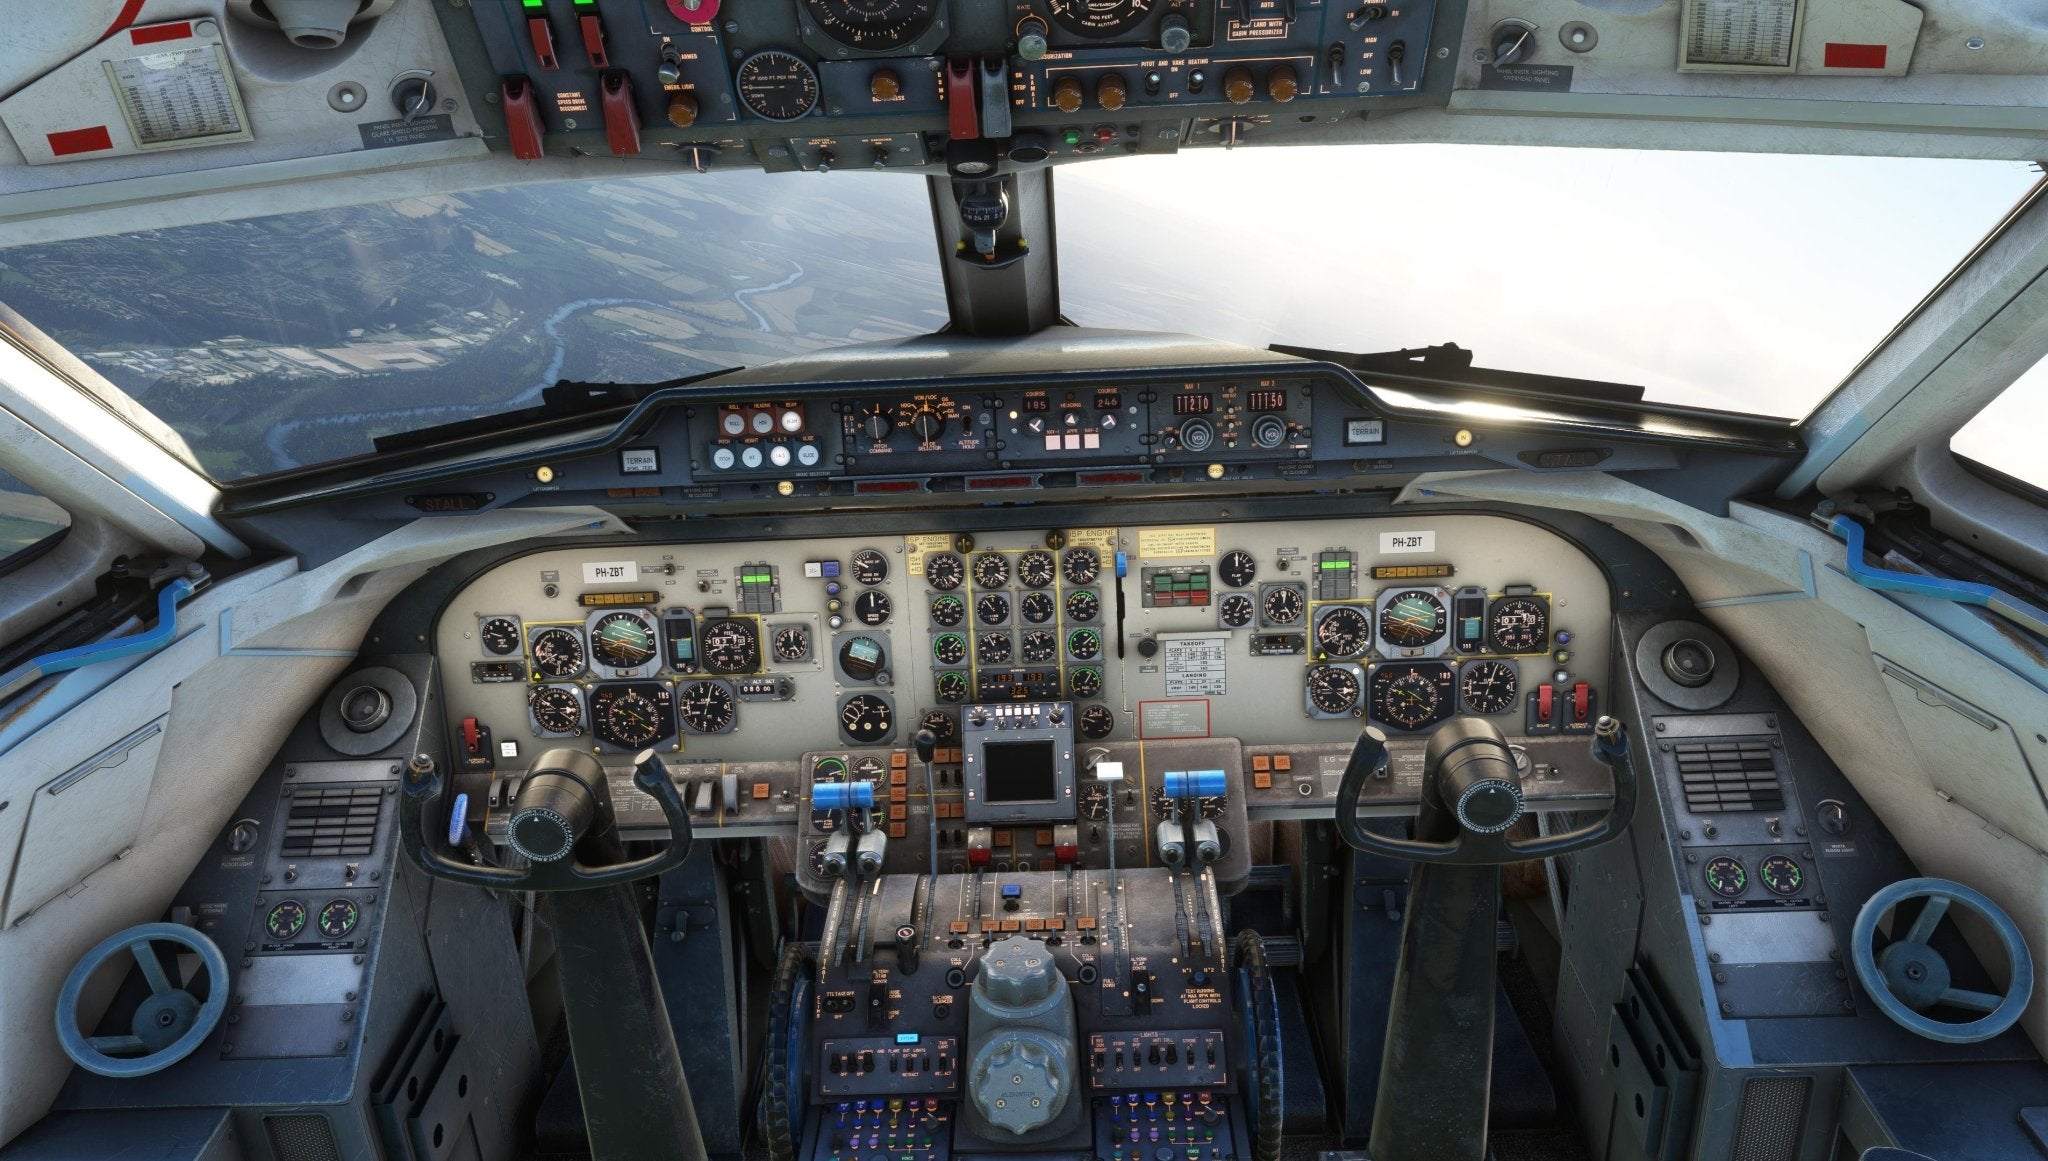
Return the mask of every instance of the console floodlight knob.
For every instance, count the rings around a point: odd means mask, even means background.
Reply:
[[[1017,47],[1018,56],[1027,61],[1040,60],[1048,52],[1047,27],[1043,20],[1036,17],[1031,17],[1024,20],[1020,26]]]
[[[1184,18],[1177,16],[1168,16],[1161,22],[1160,42],[1163,49],[1169,54],[1180,55],[1189,49],[1192,39],[1192,33]]]

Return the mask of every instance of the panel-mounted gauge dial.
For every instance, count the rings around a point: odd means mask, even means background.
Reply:
[[[1454,711],[1456,692],[1454,672],[1449,665],[1435,662],[1376,666],[1369,678],[1368,703],[1372,719],[1397,729],[1411,731],[1426,729],[1450,716]]]
[[[323,905],[317,916],[317,927],[322,936],[330,940],[344,939],[356,929],[360,918],[360,909],[357,903],[348,899],[334,899]]]
[[[886,740],[894,730],[893,708],[887,699],[877,694],[863,693],[849,696],[840,704],[839,721],[841,734],[846,740],[859,745],[869,745]]]
[[[1085,661],[1094,659],[1100,655],[1102,647],[1102,639],[1099,631],[1089,628],[1074,629],[1068,634],[1066,642],[1068,654],[1075,659]]]
[[[939,0],[803,0],[803,10],[825,35],[838,44],[862,52],[893,52],[911,45],[933,25],[939,10]]]
[[[1357,665],[1323,664],[1310,667],[1305,676],[1306,697],[1311,715],[1324,718],[1348,717],[1357,712],[1363,690],[1363,685]]]
[[[1382,594],[1378,603],[1379,636],[1390,651],[1425,649],[1445,640],[1448,626],[1448,616],[1442,595],[1435,590],[1413,589]]]
[[[975,642],[975,654],[977,663],[981,665],[998,665],[1008,662],[1012,655],[1012,644],[1009,634],[1001,632],[977,634]]]
[[[1069,593],[1065,602],[1066,617],[1072,622],[1087,622],[1095,620],[1100,611],[1100,602],[1096,592],[1088,589],[1080,589]]]
[[[1256,574],[1256,562],[1251,553],[1243,550],[1230,550],[1219,559],[1218,574],[1227,586],[1234,588],[1245,588],[1251,584]]]
[[[1518,596],[1496,600],[1488,610],[1486,625],[1487,643],[1494,652],[1506,654],[1523,654],[1545,652],[1549,644],[1549,611],[1547,602],[1536,597]]]
[[[954,715],[943,711],[934,710],[926,712],[920,720],[920,728],[931,732],[941,745],[949,743],[958,738],[958,724]]]
[[[736,699],[731,686],[727,682],[716,680],[700,680],[681,686],[676,695],[676,713],[684,729],[692,734],[717,734],[726,732],[733,728],[736,720]]]
[[[700,656],[705,670],[718,674],[750,674],[759,668],[761,656],[757,625],[753,621],[736,618],[721,618],[705,622],[700,635]]]
[[[1053,632],[1045,630],[1031,630],[1023,633],[1019,648],[1019,655],[1022,662],[1028,665],[1041,665],[1053,661],[1057,655],[1057,638]]]
[[[754,115],[773,121],[794,121],[810,113],[817,107],[820,89],[817,73],[805,60],[786,50],[772,49],[756,53],[742,61],[735,73],[735,87],[742,105]]]
[[[968,648],[966,638],[960,633],[943,633],[934,637],[932,646],[934,659],[939,665],[952,666],[964,663]]]
[[[935,692],[940,701],[949,704],[956,704],[966,700],[970,691],[967,674],[956,671],[938,673],[935,683]]]
[[[634,670],[652,664],[658,655],[658,645],[654,626],[649,616],[637,611],[621,610],[600,615],[589,625],[589,630],[593,660],[599,665],[612,670]]]
[[[1743,894],[1747,887],[1748,879],[1746,870],[1740,861],[1730,856],[1718,856],[1709,860],[1702,872],[1706,884],[1713,893],[1724,898],[1734,898]]]
[[[529,708],[537,732],[551,737],[568,737],[580,735],[583,727],[583,709],[581,696],[575,687],[560,685],[541,685],[533,687],[529,699]]]
[[[1071,33],[1092,38],[1108,38],[1124,35],[1142,23],[1153,7],[1154,0],[1048,0],[1047,10],[1055,22]]]
[[[1007,596],[997,593],[982,595],[975,602],[976,619],[983,624],[993,626],[1003,624],[1009,620],[1010,606]]]
[[[962,623],[966,615],[966,606],[961,597],[950,595],[943,595],[933,599],[930,606],[930,620],[941,627],[954,627]]]
[[[999,588],[1008,584],[1010,577],[1010,565],[1006,557],[997,552],[984,552],[975,558],[972,568],[972,573],[976,587],[983,589]]]
[[[1078,729],[1083,736],[1093,740],[1098,740],[1108,737],[1115,727],[1115,719],[1113,711],[1107,706],[1097,703],[1082,708],[1078,723]]]
[[[1312,636],[1317,649],[1329,657],[1344,659],[1356,657],[1365,652],[1370,645],[1372,634],[1372,622],[1365,612],[1354,606],[1340,605],[1319,608],[1315,618]]]
[[[1778,896],[1787,897],[1798,894],[1803,885],[1803,871],[1798,862],[1789,856],[1774,853],[1764,859],[1758,869],[1758,877],[1767,890]]]
[[[886,593],[880,591],[872,590],[861,593],[852,603],[852,611],[856,620],[869,627],[878,627],[887,622],[892,612],[892,602]]]
[[[479,624],[479,639],[486,652],[502,656],[517,652],[520,646],[520,628],[518,620],[511,617],[495,616],[482,619]]]
[[[563,627],[550,627],[534,632],[528,643],[533,669],[544,677],[556,679],[570,678],[580,674],[586,669],[586,656],[579,631]]]
[[[1100,573],[1101,558],[1096,549],[1089,547],[1074,547],[1066,550],[1062,559],[1061,574],[1070,585],[1083,585],[1092,583]]]
[[[1102,687],[1102,676],[1099,670],[1085,666],[1078,666],[1069,671],[1069,688],[1071,696],[1082,699],[1093,698],[1100,694]]]
[[[667,686],[653,682],[633,682],[597,686],[591,694],[592,733],[596,740],[621,751],[637,750],[675,735],[675,725],[672,694]]]
[[[930,555],[924,560],[924,572],[927,583],[933,588],[943,591],[950,591],[959,587],[966,578],[966,565],[957,554],[943,552]]]
[[[1260,614],[1262,624],[1271,627],[1291,626],[1300,622],[1306,607],[1306,599],[1304,587],[1298,584],[1286,583],[1261,585]]]
[[[1016,573],[1019,583],[1029,589],[1042,589],[1052,584],[1058,575],[1057,562],[1051,553],[1040,550],[1033,550],[1022,555],[1017,562]]]
[[[811,631],[808,626],[797,624],[776,626],[772,631],[773,639],[773,651],[777,660],[786,663],[799,663],[810,659],[812,647]]]
[[[1218,622],[1221,627],[1232,629],[1241,628],[1250,624],[1255,617],[1256,607],[1250,595],[1245,593],[1225,593],[1218,601]]]
[[[841,645],[837,654],[838,666],[846,676],[857,681],[875,680],[884,670],[887,664],[887,656],[883,645],[871,636],[855,636],[846,639]]]
[[[1034,591],[1023,595],[1019,602],[1019,614],[1025,622],[1032,624],[1044,624],[1056,615],[1057,607],[1053,597],[1048,592]]]
[[[1460,672],[1459,689],[1464,706],[1468,712],[1485,715],[1499,714],[1510,710],[1515,704],[1518,691],[1518,677],[1515,665],[1510,662],[1483,660],[1466,664]]]
[[[850,563],[851,576],[859,583],[866,586],[874,586],[882,584],[888,578],[889,570],[887,559],[880,551],[873,549],[861,549],[853,554]]]

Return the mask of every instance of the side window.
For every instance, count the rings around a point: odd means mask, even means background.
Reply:
[[[2048,426],[2048,358],[2038,362],[1952,436],[1950,447],[1952,452],[2033,487],[2048,492],[2048,456],[2042,453],[2041,434]]]
[[[55,503],[43,497],[0,467],[0,572],[4,572],[26,550],[68,528],[71,522],[70,515]]]

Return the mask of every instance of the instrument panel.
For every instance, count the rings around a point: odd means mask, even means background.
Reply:
[[[1367,721],[1416,746],[1450,717],[1476,713],[1528,745],[1590,731],[1607,685],[1611,603],[1599,564],[1556,533],[1515,519],[1472,514],[1082,527],[698,544],[615,543],[543,550],[495,566],[458,591],[435,630],[451,728],[469,772],[514,778],[541,748],[587,747],[614,768],[643,746],[660,750],[679,779],[702,778],[702,810],[787,830],[799,823],[803,778],[823,753],[887,764],[924,728],[936,735],[939,767],[958,773],[970,717],[1013,705],[1056,706],[1077,747],[1128,749],[1134,762],[1167,742],[1225,743],[1269,808],[1324,805],[1346,748]],[[1300,754],[1322,781],[1296,783],[1254,751]]]
[[[487,67],[464,70],[481,120],[503,119],[502,139],[521,159],[577,152],[634,156],[675,151],[697,168],[739,163],[773,170],[944,166],[962,177],[986,176],[1002,162],[1014,167],[1107,154],[1172,151],[1184,145],[1230,145],[1287,121],[1335,120],[1353,110],[1418,93],[1429,54],[1436,6],[1429,0],[1349,6],[1314,0],[1022,0],[978,7],[941,0],[664,0],[477,0],[469,18],[446,16],[442,27],[455,41],[470,41]]]

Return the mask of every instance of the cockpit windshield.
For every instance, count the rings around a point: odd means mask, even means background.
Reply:
[[[1809,410],[1984,234],[2033,182],[2031,168],[2010,162],[1380,145],[1134,157],[1061,172],[1057,216],[1063,315],[1078,325],[1191,333],[1225,341],[1375,351],[1459,341],[1487,366],[1645,385],[1650,399],[1790,418]],[[365,454],[379,437],[528,407],[555,381],[656,382],[843,344],[939,331],[948,318],[925,184],[894,175],[726,173],[531,185],[35,245],[0,252],[0,296],[172,427],[213,477],[230,481]]]

